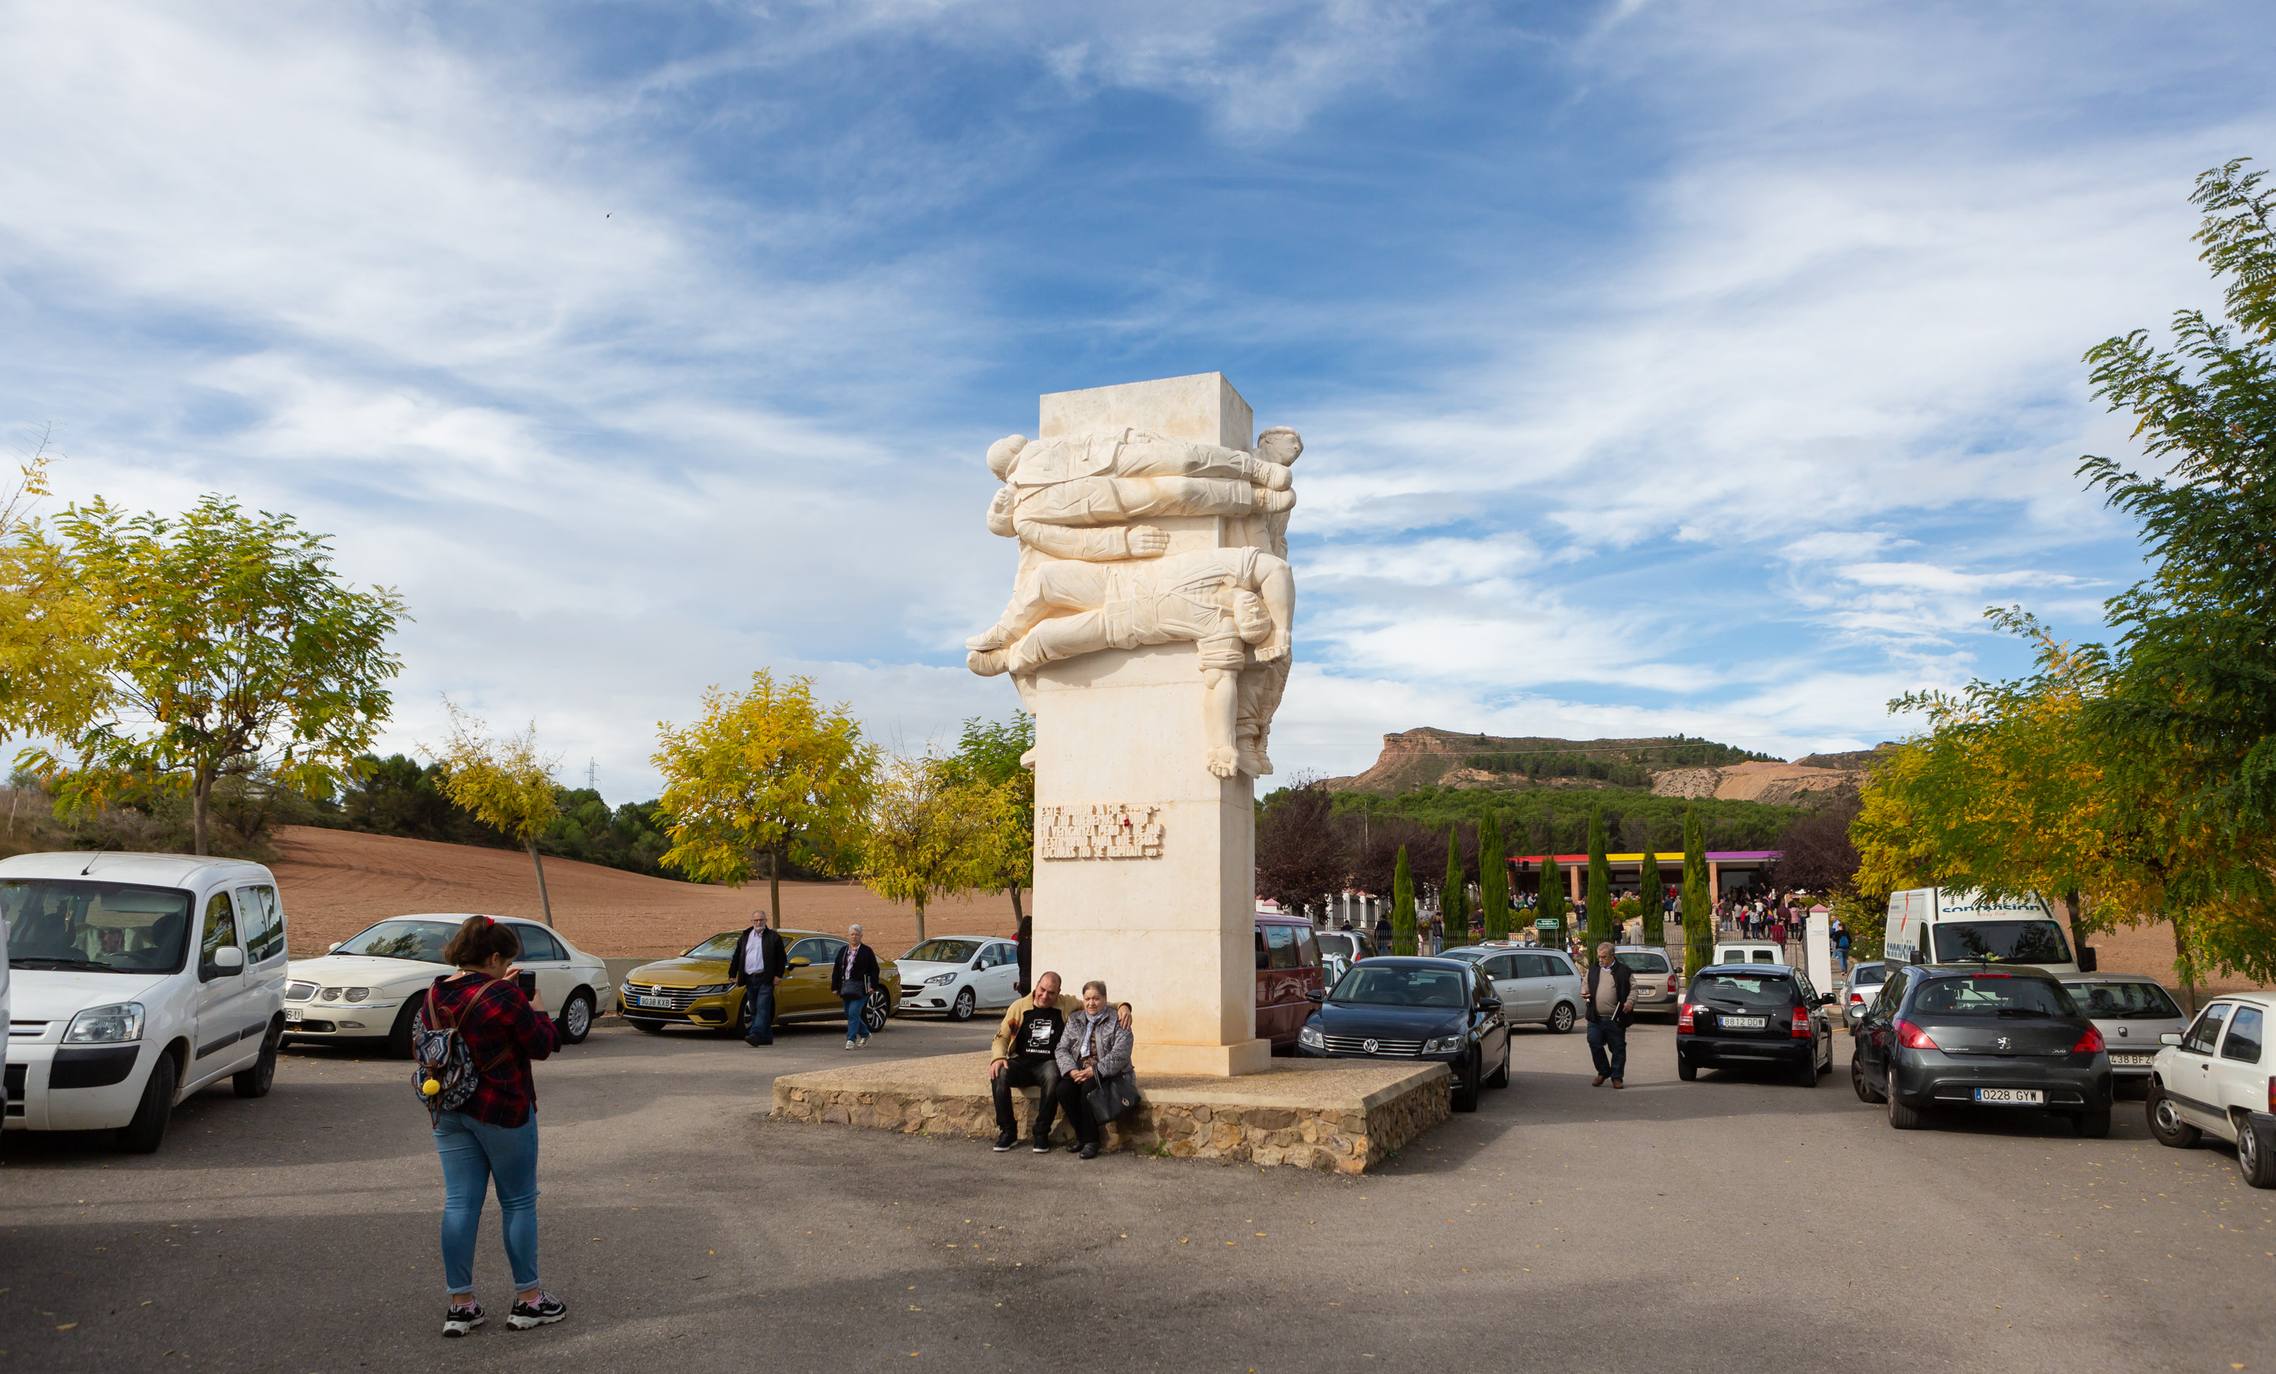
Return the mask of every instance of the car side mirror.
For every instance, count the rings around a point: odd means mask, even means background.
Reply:
[[[1314,1003],[1323,1003],[1325,998],[1325,991],[1321,989],[1309,989],[1306,993],[1307,1000]]]
[[[803,956],[791,957],[787,962],[787,967],[795,968],[811,966],[812,961],[807,957]]]
[[[245,968],[245,956],[242,948],[235,946],[225,946],[214,951],[212,956],[201,969],[201,980],[239,973]]]
[[[2090,946],[2082,946],[2079,951],[2078,963],[2082,973],[2093,973],[2098,971],[2098,958],[2096,950]]]
[[[1480,1004],[1481,1008],[1489,1012],[1502,1010],[1504,1003],[1499,997],[1489,996],[1482,1000]]]
[[[2159,1040],[2160,1046],[2178,1046],[2182,1043],[2183,1037],[2179,1032],[2165,1032],[2160,1035]]]
[[[328,943],[326,950],[326,954],[336,953],[341,949],[344,942],[336,942]]]
[[[1820,1008],[1835,1005],[1836,999],[1832,994],[1821,994],[1818,999],[1817,1004]]]

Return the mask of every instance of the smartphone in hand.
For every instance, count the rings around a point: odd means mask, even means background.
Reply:
[[[537,993],[536,973],[526,970],[515,970],[515,981],[525,997],[534,998]]]

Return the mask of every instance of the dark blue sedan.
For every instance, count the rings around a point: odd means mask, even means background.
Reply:
[[[1511,1045],[1509,1028],[1493,986],[1468,962],[1447,958],[1379,957],[1358,962],[1327,992],[1298,1035],[1298,1054],[1309,1057],[1433,1060],[1449,1064],[1455,1111],[1475,1111],[1481,1086],[1501,1088],[1509,1083]]]

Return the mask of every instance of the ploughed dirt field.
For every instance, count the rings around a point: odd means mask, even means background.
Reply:
[[[303,827],[284,827],[278,834],[279,860],[272,865],[285,898],[291,954],[312,955],[385,916],[422,912],[459,912],[536,917],[541,914],[531,864],[521,852]],[[767,903],[764,881],[740,888],[684,883],[549,857],[544,867],[556,926],[576,945],[603,957],[655,956],[677,952],[710,935],[744,925],[752,908]],[[890,957],[915,943],[914,910],[895,906],[856,884],[784,882],[779,925],[840,933],[849,922],[862,922],[868,940]],[[1001,893],[970,901],[948,900],[927,906],[927,933],[1007,934],[1015,930],[1008,897]]]

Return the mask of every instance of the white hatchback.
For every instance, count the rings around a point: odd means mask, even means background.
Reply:
[[[307,1041],[384,1040],[393,1054],[407,1058],[411,1052],[412,1021],[433,981],[455,970],[442,959],[443,948],[469,914],[437,913],[390,917],[333,946],[325,956],[291,961],[284,997],[287,1038]],[[576,948],[553,929],[531,919],[494,918],[516,932],[522,951],[514,966],[534,975],[540,1000],[559,1024],[565,1044],[584,1041],[594,1018],[613,1009],[616,989],[602,959]]]
[[[1000,937],[950,935],[930,938],[913,947],[896,961],[900,977],[901,997],[898,1013],[940,1012],[957,1021],[970,1020],[978,1011],[1008,1008],[1018,997],[1015,985],[1018,971],[1017,943]]]
[[[284,1020],[285,923],[275,881],[265,866],[241,861],[168,855],[81,852],[22,855],[0,861],[0,920],[7,922],[10,1001],[5,1061],[5,1128],[12,1130],[117,1130],[123,1147],[149,1153],[161,1146],[176,1102],[227,1077],[240,1097],[259,1098],[270,1092]]]
[[[2153,1136],[2166,1146],[2188,1149],[2206,1135],[2234,1144],[2239,1171],[2254,1188],[2276,1188],[2276,1047],[2276,992],[2256,991],[2220,995],[2206,1003],[2185,1032],[2162,1034],[2147,1093],[2147,1118]]]

